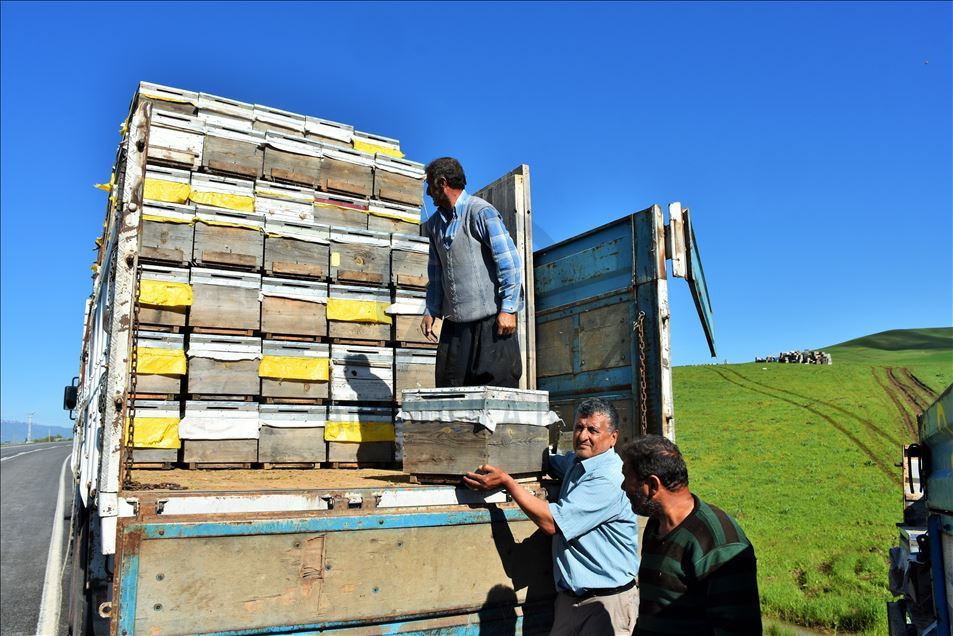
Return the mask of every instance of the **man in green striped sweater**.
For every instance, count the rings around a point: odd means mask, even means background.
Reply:
[[[650,435],[636,439],[623,450],[624,489],[636,514],[649,517],[642,540],[642,557],[638,575],[640,598],[639,614],[635,635],[640,636],[680,634],[704,635],[743,634],[762,634],[762,628],[756,574],[756,560],[753,547],[735,520],[720,509],[702,501],[689,491],[687,466],[677,446],[665,437]]]

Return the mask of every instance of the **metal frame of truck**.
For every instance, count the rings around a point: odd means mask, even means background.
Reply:
[[[550,628],[553,593],[549,541],[502,492],[485,496],[449,486],[412,486],[397,481],[370,487],[366,482],[347,487],[189,492],[123,489],[127,451],[123,441],[131,374],[137,286],[139,228],[151,105],[135,99],[118,154],[101,250],[100,267],[86,311],[84,342],[76,403],[77,421],[72,465],[76,486],[73,520],[73,592],[69,600],[72,633],[153,634],[194,633],[246,634],[338,632],[353,634],[408,633],[542,633]],[[665,227],[658,205],[540,252],[526,278],[539,274],[552,253],[589,260],[593,238],[618,226],[628,228],[628,237],[617,244],[630,256],[616,261],[617,271],[631,270],[617,290],[587,291],[585,283],[601,276],[585,266],[561,283],[577,290],[573,303],[604,302],[607,297],[645,316],[642,338],[651,342],[611,390],[622,391],[645,408],[640,430],[674,435],[668,350],[666,259],[672,259],[674,275],[688,277],[712,347],[710,308],[687,211],[673,203],[671,223]],[[529,172],[524,165],[502,178],[513,182],[495,189],[513,200],[517,213],[529,214]],[[559,389],[563,399],[598,393],[607,387],[578,381],[582,390]],[[551,483],[526,484],[543,498]],[[534,342],[532,314],[524,340]],[[554,313],[567,308],[551,304]]]

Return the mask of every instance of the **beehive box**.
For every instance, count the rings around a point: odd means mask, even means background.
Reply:
[[[141,260],[163,262],[178,265],[186,265],[190,262],[193,249],[195,208],[194,206],[146,200],[143,205],[143,213],[140,237],[140,250],[139,255]]]
[[[289,336],[314,339],[324,338],[327,334],[326,306],[328,295],[328,287],[326,283],[314,281],[266,277],[262,279],[262,301],[261,330],[263,334],[270,336]]]
[[[258,178],[261,174],[263,163],[263,146],[265,139],[264,133],[258,131],[214,126],[210,123],[206,129],[202,158],[202,167],[209,171],[252,178]]]
[[[327,461],[327,443],[325,439],[325,427],[327,419],[327,406],[276,404],[264,404],[259,406],[260,418],[258,461],[264,463],[318,463]]]
[[[337,463],[378,464],[387,464],[394,461],[394,443],[396,439],[392,409],[382,407],[352,406],[331,406],[329,410],[328,419],[325,430],[325,438],[328,443],[328,461]]]
[[[362,402],[384,402],[389,403],[394,400],[393,379],[393,367],[394,357],[392,349],[384,347],[332,344],[331,349],[332,368],[331,373],[331,396],[335,402],[343,401]]]
[[[401,158],[404,156],[400,149],[399,141],[396,139],[374,134],[355,130],[352,139],[352,144],[353,148],[370,155],[382,154],[397,158]]]
[[[250,104],[205,93],[199,93],[197,116],[207,125],[220,128],[227,128],[248,131],[253,130],[254,116],[254,107]]]
[[[305,137],[323,144],[338,147],[351,148],[354,134],[353,126],[314,117],[307,116],[305,124]]]
[[[190,273],[188,269],[159,265],[142,264],[141,269],[141,277],[139,295],[139,324],[178,328],[183,327],[186,323],[187,310],[193,302],[193,292],[190,282]]]
[[[382,154],[376,154],[375,161],[374,195],[383,200],[396,202],[412,206],[420,207],[423,201],[424,180],[425,174],[423,164]]]
[[[188,324],[193,327],[253,331],[260,329],[260,302],[261,278],[259,274],[205,268],[193,267],[191,271],[192,303]]]
[[[298,276],[325,280],[330,274],[330,238],[328,226],[306,222],[283,221],[266,219],[265,224],[264,253],[264,271],[268,274]]]
[[[202,163],[204,148],[205,124],[199,119],[190,115],[168,112],[154,111],[150,123],[147,157],[149,161],[173,164],[190,170],[198,168]]]
[[[259,366],[262,353],[262,344],[259,338],[253,337],[192,333],[190,339],[188,351],[189,369],[187,385],[189,394],[196,396],[234,396],[251,397],[259,395]]]
[[[366,197],[371,195],[373,190],[373,172],[374,160],[373,156],[353,149],[328,146],[324,148],[321,168],[320,185],[322,190],[354,196]]]
[[[243,212],[199,205],[196,208],[196,223],[194,233],[193,262],[198,265],[210,266],[223,265],[258,270],[262,267],[264,246],[264,221],[262,215],[255,212]]]
[[[429,388],[433,388],[435,384],[436,350],[397,348],[395,352],[395,379],[396,397],[399,404],[402,400],[403,391]]]
[[[327,309],[328,335],[333,338],[354,340],[387,341],[391,340],[392,318],[385,313],[390,304],[390,291],[386,289],[332,284],[329,288]]]
[[[140,330],[137,339],[136,394],[180,394],[182,381],[187,371],[187,364],[184,346],[184,338],[183,334]]]
[[[313,207],[314,201],[314,193],[312,189],[295,185],[258,181],[255,186],[255,210],[264,216],[266,220],[300,222],[310,223],[314,221]]]
[[[547,392],[493,387],[463,387],[459,388],[425,389],[404,392],[401,418],[404,471],[424,479],[460,476],[486,463],[500,468],[512,475],[536,475],[542,473],[542,459],[550,438],[549,427],[559,419],[549,408]]]
[[[370,230],[392,233],[420,235],[421,231],[421,210],[419,206],[411,206],[375,200],[369,202],[367,225]]]
[[[390,280],[390,236],[384,233],[331,226],[330,231],[330,271],[332,279],[339,282],[380,285],[386,285]]]
[[[263,152],[263,178],[276,182],[287,182],[305,186],[315,189],[320,186],[321,164],[323,154],[322,145],[318,142],[299,137],[283,135],[278,133],[267,132]]]
[[[402,344],[420,347],[436,347],[436,343],[432,343],[424,336],[420,325],[426,306],[426,291],[397,288],[396,292],[395,303],[388,308],[387,312],[393,318],[395,326],[395,341]],[[442,324],[442,320],[436,319],[433,329],[438,338]]]
[[[255,212],[254,186],[255,181],[229,176],[192,173],[189,197],[192,203],[218,208],[250,213]]]
[[[315,198],[313,214],[315,222],[331,226],[346,227],[360,229],[367,229],[368,221],[368,200],[330,193],[316,193]]]
[[[247,465],[257,462],[259,427],[258,405],[253,402],[188,400],[185,404],[185,416],[179,426],[179,435],[182,440],[182,461],[189,464],[234,464]]]
[[[181,443],[178,432],[180,417],[180,402],[173,400],[135,400],[135,414],[132,421],[133,435],[133,464],[159,463],[170,464],[177,461]]]
[[[325,399],[329,397],[329,346],[323,343],[271,340],[263,340],[262,345],[262,357],[259,369],[261,380],[261,394],[263,398],[287,399]]]
[[[143,81],[139,85],[139,96],[141,100],[153,104],[154,112],[158,110],[188,115],[195,115],[198,101],[198,93]]]
[[[253,128],[261,132],[271,132],[289,135],[304,136],[305,132],[305,116],[261,105],[255,104],[253,108],[254,119]]]
[[[146,165],[143,193],[144,200],[155,202],[163,202],[177,204],[187,204],[190,196],[191,173],[189,170],[150,163]]]
[[[392,251],[391,282],[399,287],[425,288],[428,281],[429,239],[425,237],[402,234],[394,234],[391,238]]]

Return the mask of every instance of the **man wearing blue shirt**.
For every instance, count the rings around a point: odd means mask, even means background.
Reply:
[[[637,619],[639,599],[635,578],[639,568],[637,519],[626,496],[622,492],[622,461],[614,450],[618,435],[618,414],[610,403],[600,398],[592,398],[582,401],[576,411],[573,438],[574,452],[549,457],[548,473],[562,481],[558,501],[551,503],[541,500],[515,482],[511,476],[494,466],[484,465],[464,478],[466,485],[477,490],[506,489],[528,517],[553,538],[552,544],[555,584],[558,592],[551,636],[631,636]]]
[[[437,387],[488,385],[518,388],[522,367],[516,328],[516,315],[524,306],[519,255],[498,211],[487,202],[466,192],[466,178],[462,167],[456,159],[444,157],[435,160],[426,167],[427,191],[438,210],[423,224],[423,233],[430,241],[425,315],[420,323],[423,334],[434,343],[438,341],[433,329],[435,318],[443,318],[436,360],[435,378]]]

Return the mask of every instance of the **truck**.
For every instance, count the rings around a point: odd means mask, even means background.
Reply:
[[[401,471],[399,451],[388,465],[322,461],[303,469],[267,468],[253,459],[222,470],[204,469],[173,448],[171,462],[138,447],[133,427],[142,408],[139,331],[143,316],[143,272],[152,258],[144,240],[154,186],[147,175],[191,163],[192,180],[213,178],[223,164],[201,160],[189,136],[202,126],[223,125],[211,116],[197,123],[193,113],[212,103],[233,128],[237,115],[260,107],[143,82],[133,98],[117,153],[91,294],[87,301],[79,374],[65,390],[64,406],[75,420],[71,466],[75,487],[71,527],[71,584],[68,603],[70,634],[272,634],[329,632],[354,635],[393,633],[545,633],[551,625],[554,595],[550,541],[503,492],[477,493],[455,484],[418,484]],[[551,406],[571,427],[573,407],[583,398],[601,395],[616,404],[621,416],[621,444],[648,432],[674,437],[667,274],[687,279],[714,357],[712,311],[688,208],[671,203],[668,221],[657,204],[533,253],[529,167],[521,165],[477,193],[497,206],[523,254],[527,305],[518,325],[524,360],[524,388],[548,391]],[[300,133],[310,118],[268,109],[268,116],[288,127],[281,143],[301,146],[314,140]],[[171,154],[161,124],[182,117],[182,147]],[[539,476],[523,484],[541,499],[554,496],[554,483]],[[337,152],[368,151],[354,136],[353,150],[318,146],[308,158]],[[209,253],[186,249],[182,260],[197,268]],[[567,431],[552,430],[553,447],[566,449]],[[267,184],[269,175],[255,167],[245,178]],[[268,145],[272,137],[250,134],[251,126],[240,134]],[[321,128],[340,132],[343,126],[317,119]],[[313,192],[336,189],[316,178]],[[395,297],[399,290],[385,281],[378,287]],[[225,441],[207,447],[225,453]],[[384,192],[374,185],[366,200]],[[187,323],[177,333],[194,334]],[[179,226],[169,222],[166,238]]]

